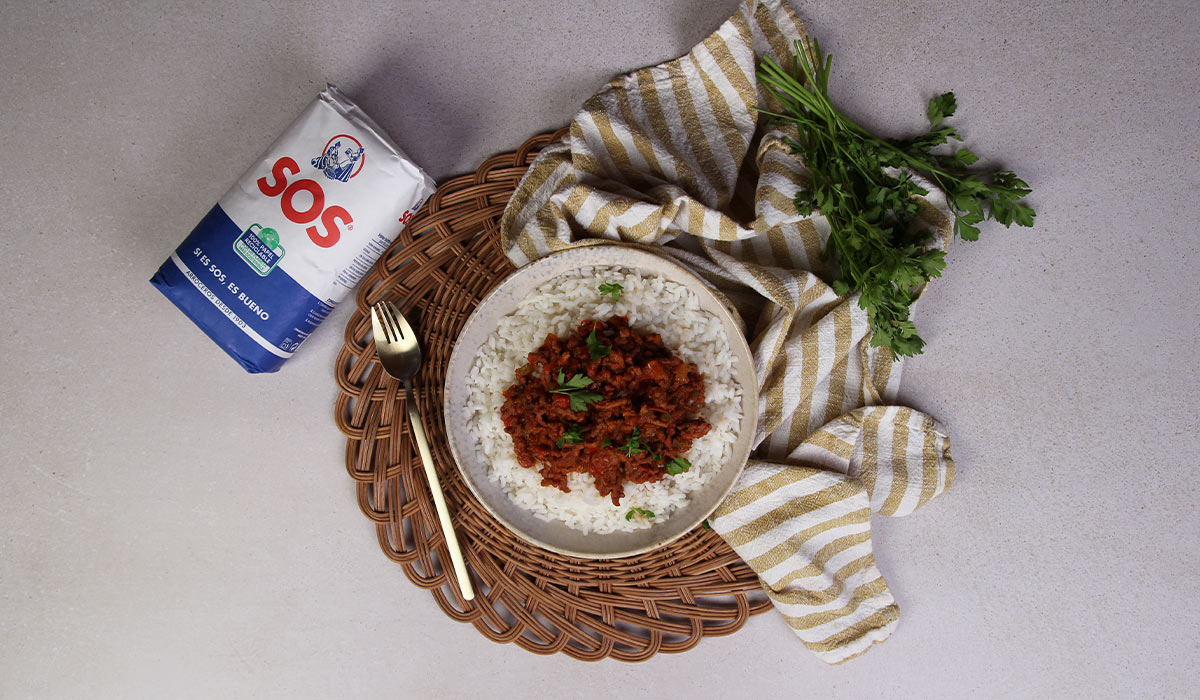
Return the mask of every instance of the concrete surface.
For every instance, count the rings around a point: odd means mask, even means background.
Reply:
[[[381,554],[342,467],[344,443],[333,424],[331,368],[348,309],[340,309],[279,375],[247,376],[146,283],[149,276],[231,182],[328,80],[345,88],[439,180],[568,120],[576,106],[613,74],[680,55],[733,12],[735,1],[703,2],[237,2],[10,2],[0,5],[0,64],[7,79],[0,105],[0,299],[3,412],[0,435],[0,698],[680,697],[1105,698],[1196,697],[1200,666],[1197,364],[1200,164],[1200,12],[1195,2],[796,2],[810,29],[835,56],[837,101],[880,131],[898,134],[921,125],[925,97],[954,88],[971,147],[1014,168],[1035,186],[1038,227],[1014,232],[988,225],[979,243],[955,245],[947,274],[922,301],[917,319],[930,348],[908,366],[902,397],[950,426],[960,478],[946,498],[910,518],[876,522],[877,556],[904,613],[893,639],[843,667],[827,668],[807,653],[775,614],[760,615],[737,634],[637,666],[536,657],[449,620]]]

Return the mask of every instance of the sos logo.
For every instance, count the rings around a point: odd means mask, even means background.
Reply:
[[[268,197],[281,197],[280,202],[281,211],[288,220],[299,225],[311,224],[305,229],[310,239],[317,245],[324,248],[332,247],[340,240],[341,232],[339,224],[348,227],[354,220],[347,210],[337,205],[325,206],[325,194],[320,184],[313,179],[300,179],[288,184],[288,176],[298,174],[301,169],[294,159],[285,156],[277,160],[271,168],[270,181],[267,176],[257,179],[258,189]],[[295,198],[300,191],[309,193],[312,202],[304,209],[296,209]]]

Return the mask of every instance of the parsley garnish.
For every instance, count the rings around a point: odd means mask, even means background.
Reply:
[[[575,411],[586,411],[588,404],[594,403],[603,399],[602,395],[583,390],[594,382],[583,374],[576,374],[567,380],[564,372],[560,370],[557,377],[559,388],[551,389],[549,393],[556,393],[568,396],[570,403],[570,410]]]
[[[927,109],[927,117],[931,127],[935,127],[946,118],[952,116],[956,110],[956,98],[952,92],[948,92],[931,99],[928,104]]]
[[[1021,201],[1032,189],[1012,172],[967,170],[979,157],[965,148],[956,147],[950,154],[932,153],[932,149],[952,141],[962,142],[958,131],[941,123],[956,111],[954,93],[945,93],[930,100],[926,111],[931,126],[926,133],[908,140],[882,140],[837,111],[827,94],[832,58],[823,56],[815,38],[809,48],[797,40],[795,61],[791,75],[767,56],[759,66],[758,79],[783,103],[785,113],[762,112],[799,126],[801,139],[790,144],[811,174],[811,187],[795,196],[795,205],[801,216],[818,212],[827,219],[832,230],[822,257],[838,266],[838,277],[832,287],[839,296],[861,291],[859,305],[868,312],[873,330],[871,346],[887,346],[894,357],[921,353],[924,344],[908,314],[922,284],[940,275],[945,266],[945,251],[928,249],[931,232],[917,225],[920,204],[916,197],[928,193],[911,177],[913,172],[942,188],[955,215],[954,231],[964,240],[977,240],[980,231],[977,225],[989,217],[1004,225],[1032,226],[1036,212]],[[900,169],[895,177],[884,172],[884,168]]]
[[[587,337],[586,341],[590,358],[593,360],[599,360],[606,356],[611,352],[612,346],[600,342],[596,333],[596,328],[594,325],[591,332]]]
[[[585,375],[578,373],[574,374],[570,379],[566,379],[565,371],[560,370],[557,376],[557,381],[561,388],[552,390],[552,393],[584,388],[591,385],[594,381]]]
[[[618,448],[628,456],[638,453],[647,451],[641,442],[641,435],[639,429],[635,426],[625,444]]]
[[[707,519],[703,521],[702,522],[701,524],[704,530],[711,530],[711,526],[708,521]]]
[[[691,466],[690,460],[680,457],[676,457],[666,464],[666,470],[668,474],[673,475],[680,474],[688,470]]]
[[[601,296],[611,296],[614,302],[619,301],[624,287],[620,284],[614,283],[603,283],[599,285],[599,292]]]
[[[572,424],[556,442],[556,446],[560,448],[565,444],[582,444],[583,440],[581,432],[581,426],[578,424]]]
[[[655,516],[652,511],[638,507],[632,507],[627,513],[625,517],[626,520],[632,520],[635,514],[639,514],[646,518],[654,518]]]

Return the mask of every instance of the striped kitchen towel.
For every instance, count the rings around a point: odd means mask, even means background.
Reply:
[[[931,418],[905,407],[885,406],[899,386],[900,368],[887,351],[870,346],[871,325],[856,296],[838,297],[819,258],[830,228],[823,216],[799,216],[792,199],[807,183],[807,171],[786,143],[795,132],[760,118],[754,107],[779,108],[758,85],[754,71],[762,55],[791,66],[795,40],[806,40],[804,29],[789,7],[777,0],[746,0],[733,17],[684,57],[615,79],[583,105],[565,138],[543,149],[512,196],[501,222],[501,243],[518,266],[557,250],[607,239],[653,244],[686,265],[729,299],[747,327],[759,388],[759,417],[753,459],[709,523],[758,573],[769,596],[804,643],[822,659],[833,664],[860,654],[892,633],[899,611],[872,558],[870,512],[905,515],[942,493],[954,477],[948,438]],[[922,218],[937,234],[939,248],[948,244],[951,223],[943,194],[926,184],[930,192],[922,204]]]

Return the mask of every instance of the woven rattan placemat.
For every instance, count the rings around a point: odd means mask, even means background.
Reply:
[[[702,637],[730,634],[769,605],[752,570],[714,533],[699,528],[657,551],[621,559],[601,561],[572,558],[544,550],[517,538],[492,518],[470,493],[459,474],[447,446],[441,408],[446,364],[459,331],[479,301],[514,269],[499,248],[498,222],[511,194],[539,150],[562,132],[533,137],[516,151],[490,158],[473,173],[444,182],[361,284],[334,371],[340,392],[336,402],[336,423],[347,439],[346,466],[356,485],[360,508],[374,524],[383,553],[400,564],[411,582],[431,591],[439,607],[453,619],[473,624],[486,637],[542,654],[561,652],[585,661],[610,657],[633,662],[694,647]],[[449,560],[415,445],[410,439],[400,386],[384,374],[375,357],[368,306],[384,299],[393,300],[416,323],[425,359],[415,393],[427,427],[437,468],[478,596],[465,602],[444,575],[441,562]]]

